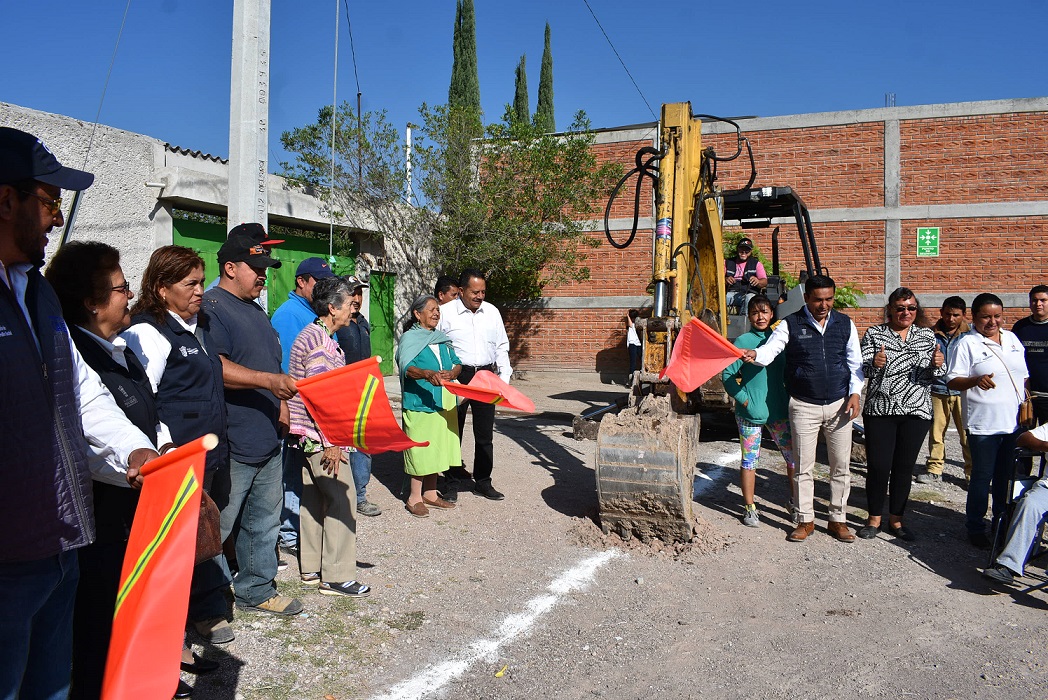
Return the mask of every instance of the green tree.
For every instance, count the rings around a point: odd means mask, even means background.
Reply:
[[[535,126],[544,133],[551,133],[556,131],[553,100],[553,65],[551,47],[551,31],[548,21],[545,27],[545,37],[541,68],[537,107],[534,117]]]
[[[462,0],[456,0],[456,11],[453,29],[453,62],[448,97],[448,104],[456,105],[461,104],[464,98],[464,89],[462,83],[462,73],[463,67],[461,57],[461,46]]]
[[[481,117],[475,111],[460,107],[422,105],[412,159],[416,196],[409,205],[404,202],[405,157],[399,132],[388,123],[384,113],[364,113],[359,133],[352,106],[343,102],[336,116],[336,155],[334,188],[330,188],[330,105],[320,110],[317,122],[282,134],[282,145],[295,159],[281,164],[286,175],[315,190],[340,218],[360,222],[359,227],[383,231],[387,257],[411,269],[397,269],[407,296],[428,288],[438,270],[457,272],[468,266],[480,268],[489,275],[489,295],[496,301],[535,298],[546,284],[589,278],[585,261],[587,249],[600,241],[589,230],[621,168],[613,164],[599,164],[592,149],[593,137],[584,114],[579,112],[570,130],[556,137],[541,133],[530,121],[489,125],[484,139],[473,139],[472,125]],[[363,170],[362,181],[356,178],[358,164]],[[365,145],[358,156],[357,138]]]
[[[526,62],[526,55],[522,55],[515,72],[515,91],[511,115],[511,123],[528,122],[531,118],[527,85]]]
[[[452,79],[449,91],[449,105],[477,115],[469,124],[473,129],[472,136],[482,136],[483,130],[481,118],[480,90],[478,70],[474,0],[456,0],[456,14],[453,41],[453,56]]]

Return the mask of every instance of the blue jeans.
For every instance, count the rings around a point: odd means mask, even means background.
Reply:
[[[229,500],[221,512],[221,534],[224,539],[234,532],[238,571],[233,580],[236,601],[239,606],[256,606],[276,595],[277,556],[276,551],[282,499],[282,455],[277,449],[268,459],[258,463],[242,463],[230,458]]]
[[[1004,511],[1007,503],[1008,482],[1013,472],[1016,442],[1019,432],[1007,434],[981,435],[968,434],[968,441],[972,459],[972,470],[968,490],[966,508],[966,526],[969,534],[985,534],[984,520],[990,495],[992,492],[992,514],[995,519]]]
[[[0,631],[0,700],[30,700],[63,699],[68,696],[72,653],[72,616],[79,575],[77,552],[73,550],[36,561],[0,564]]]
[[[297,437],[293,442],[289,440],[285,441],[283,449],[283,503],[279,533],[279,540],[282,545],[295,548],[298,544],[300,516],[300,501],[302,489],[302,477],[301,464],[304,459]]]
[[[359,451],[349,452],[349,460],[356,492],[356,503],[359,504],[366,500],[366,487],[371,478],[372,460],[370,455]],[[301,470],[299,470],[299,478],[301,484]]]

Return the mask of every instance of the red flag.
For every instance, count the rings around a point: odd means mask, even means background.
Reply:
[[[678,388],[686,393],[694,390],[741,357],[743,352],[730,343],[712,328],[693,317],[680,332],[674,343],[670,360],[659,377],[668,377]]]
[[[191,578],[194,564],[200,500],[206,452],[217,445],[217,436],[209,434],[149,462],[142,467],[143,484],[123,563],[102,692],[102,700],[123,700],[172,697],[178,681]]]
[[[531,413],[535,413],[535,404],[521,392],[505,382],[496,374],[487,370],[481,370],[476,372],[472,380],[466,385],[455,383],[448,383],[443,386],[451,393],[464,398]]]
[[[368,359],[300,380],[295,383],[307,409],[326,439],[336,445],[355,448],[364,453],[373,454],[389,451],[402,451],[412,447],[425,447],[429,442],[415,442],[406,435],[397,422],[385,392],[382,377],[378,370],[380,358],[373,357]]]

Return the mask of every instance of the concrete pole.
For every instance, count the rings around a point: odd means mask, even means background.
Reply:
[[[260,223],[268,228],[268,190],[267,186],[268,164],[270,48],[270,0],[234,0],[230,121],[229,196],[227,219],[227,231],[242,223]]]

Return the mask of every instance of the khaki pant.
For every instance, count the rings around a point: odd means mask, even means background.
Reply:
[[[356,547],[355,543],[356,509],[355,487],[349,463],[341,463],[336,476],[328,475],[321,466],[323,452],[319,451],[307,456],[302,468],[303,483],[300,507],[300,530],[299,539],[301,572],[306,573],[319,572],[324,583],[339,583],[356,580]]]
[[[965,426],[962,421],[960,396],[945,396],[932,394],[932,424],[928,439],[929,453],[926,463],[927,473],[939,475],[943,474],[945,450],[945,438],[951,417],[957,430],[963,453],[965,477],[970,477],[972,465]]]
[[[826,442],[830,465],[830,485],[829,522],[846,522],[846,511],[850,490],[850,465],[852,434],[852,425],[845,412],[846,398],[824,406],[808,403],[791,398],[789,402],[789,419],[794,441],[794,454],[797,464],[793,487],[798,523],[814,522],[814,469],[819,433],[823,433]]]

